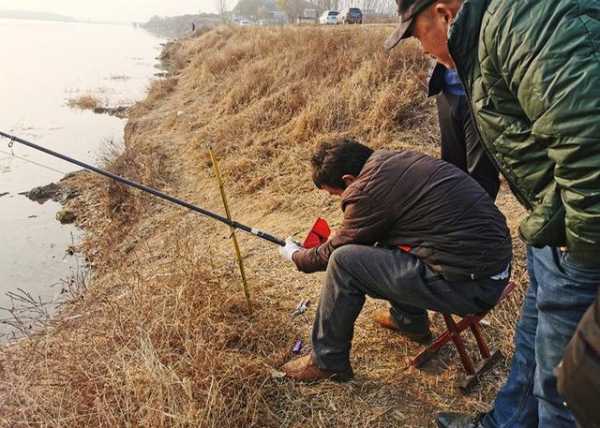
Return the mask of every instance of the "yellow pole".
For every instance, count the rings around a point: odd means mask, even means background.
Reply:
[[[252,307],[248,285],[240,249],[234,228],[230,226],[231,235],[241,275],[244,293],[245,295],[250,313],[252,313]],[[217,160],[211,146],[209,144],[208,149],[212,162],[215,175],[218,181],[221,195],[227,218],[232,220],[221,174]]]

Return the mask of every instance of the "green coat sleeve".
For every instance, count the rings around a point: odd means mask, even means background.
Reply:
[[[531,133],[539,147],[547,147],[547,155],[554,163],[553,173],[565,214],[565,234],[567,246],[574,260],[586,265],[598,265],[600,244],[600,24],[600,7],[596,2],[567,0],[562,2],[540,2],[529,12],[533,15],[540,14],[549,18],[534,26],[527,26],[527,20],[517,20],[524,25],[513,28],[500,25],[496,40],[497,58],[502,76],[530,123]]]

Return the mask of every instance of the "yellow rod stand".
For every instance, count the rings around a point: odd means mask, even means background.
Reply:
[[[243,288],[250,313],[252,313],[252,304],[244,266],[239,245],[234,227],[230,227],[232,241],[234,246],[242,280]],[[211,146],[209,144],[208,149],[213,167],[214,172],[219,184],[220,191],[227,219],[232,220],[227,198],[218,162]]]

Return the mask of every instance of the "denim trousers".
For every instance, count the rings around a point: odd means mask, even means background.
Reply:
[[[367,296],[388,301],[391,305],[390,314],[394,317],[410,318],[418,322],[427,318],[427,309],[445,313],[462,315],[486,311],[495,305],[509,279],[497,280],[487,279],[448,282],[439,274],[433,271],[417,257],[397,249],[358,245],[345,245],[335,250],[329,261],[312,332],[313,357],[320,368],[335,371],[343,371],[350,368],[349,358],[355,321],[361,311]]]
[[[566,347],[584,313],[594,301],[600,282],[600,259],[597,267],[582,267],[570,260],[568,252],[564,253],[557,248],[546,247],[542,248],[528,247],[527,259],[530,284],[523,305],[521,318],[518,323],[515,335],[515,351],[508,379],[497,395],[493,410],[482,419],[481,425],[486,428],[532,428],[536,427],[551,428],[574,428],[576,424],[572,414],[557,391],[554,369],[560,362]]]

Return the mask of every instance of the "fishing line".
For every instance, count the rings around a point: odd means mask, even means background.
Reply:
[[[169,195],[147,186],[117,175],[110,172],[88,164],[41,146],[7,133],[0,131],[0,136],[10,140],[9,147],[16,142],[78,166],[121,183],[126,185],[132,187],[193,211],[204,216],[211,218],[227,225],[233,228],[238,229],[280,246],[286,246],[285,241],[261,230],[251,227],[245,225],[182,200]]]
[[[2,150],[0,150],[0,153],[3,154],[8,155],[8,157],[0,159],[0,161],[8,160],[13,158],[18,159],[27,163],[29,163],[44,169],[61,174],[62,175],[67,175],[67,173],[54,168],[35,161],[16,155],[13,150],[13,153],[9,153]]]

